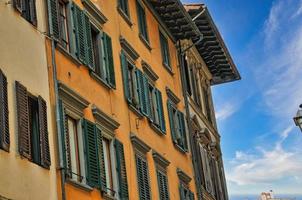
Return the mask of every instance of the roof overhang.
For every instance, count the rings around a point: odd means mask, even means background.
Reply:
[[[234,81],[241,79],[240,75],[235,65],[225,44],[207,8],[204,4],[184,4],[185,9],[189,14],[194,21],[199,30],[203,36],[203,40],[196,45],[195,45],[198,51],[202,57],[213,77],[210,84],[214,85]],[[192,38],[193,43],[199,40],[196,38]]]
[[[194,39],[198,40],[201,34],[198,27],[193,23],[191,18],[190,16],[184,8],[180,0],[148,0],[149,4],[150,3],[161,19],[165,24],[176,41],[186,39],[190,39],[194,38]]]

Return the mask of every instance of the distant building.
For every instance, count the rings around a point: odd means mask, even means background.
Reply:
[[[274,197],[273,191],[271,189],[270,192],[262,192],[260,198],[260,200],[292,200],[296,198],[278,198]]]

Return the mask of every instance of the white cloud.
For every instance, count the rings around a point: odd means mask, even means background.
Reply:
[[[217,111],[215,115],[216,115],[217,120],[224,120],[226,119],[236,112],[238,108],[237,104],[233,102],[228,102],[221,106],[221,108]]]

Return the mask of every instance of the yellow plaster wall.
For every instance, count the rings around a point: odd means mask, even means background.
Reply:
[[[38,25],[37,29],[20,16],[20,14],[13,8],[12,4],[5,4],[9,1],[0,1],[0,8],[0,66],[1,69],[7,77],[8,83],[8,99],[9,119],[10,145],[10,153],[0,150],[0,195],[15,200],[57,200],[55,165],[56,167],[52,137],[53,139],[53,128],[50,126],[52,118],[50,111],[49,90],[45,45],[45,37],[37,30],[44,31],[44,17],[45,11],[41,1],[36,1],[37,5],[37,11]],[[15,80],[20,81],[32,95],[40,95],[46,100],[48,109],[47,113],[50,148],[52,163],[49,171],[27,160],[21,158],[18,152],[18,147],[17,122],[15,88]]]

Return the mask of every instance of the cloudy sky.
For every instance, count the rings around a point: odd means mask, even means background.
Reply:
[[[302,135],[297,127],[295,127],[292,119],[302,101],[302,0],[182,0],[186,3],[205,3],[210,11],[215,22],[222,35],[241,74],[243,80],[213,87],[216,113],[218,120],[220,134],[222,135],[222,148],[228,185],[229,194],[257,194],[271,189],[280,194],[302,194]]]

